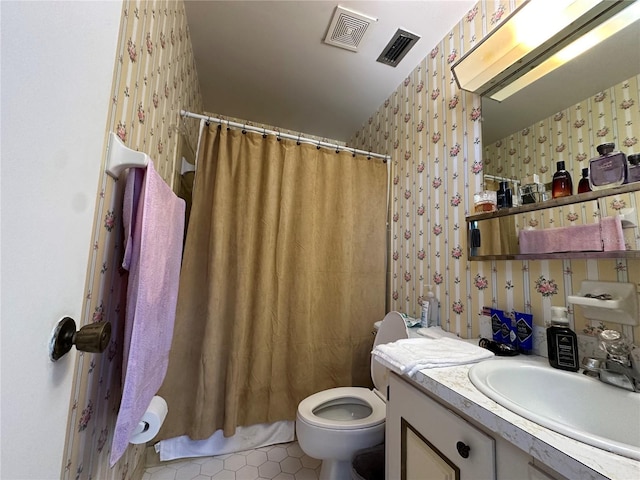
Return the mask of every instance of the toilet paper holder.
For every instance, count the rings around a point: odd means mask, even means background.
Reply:
[[[52,361],[56,361],[70,351],[74,344],[79,351],[95,353],[102,353],[109,344],[111,336],[111,323],[106,321],[97,322],[85,325],[78,331],[76,331],[76,323],[71,317],[64,317],[58,323],[53,331],[49,347],[50,357]]]

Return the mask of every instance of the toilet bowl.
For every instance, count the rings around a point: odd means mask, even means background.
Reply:
[[[360,387],[338,387],[316,393],[304,399],[298,406],[296,422],[296,434],[300,448],[310,457],[323,460],[319,480],[339,480],[351,478],[351,463],[353,456],[357,451],[383,443],[384,436],[386,408],[385,395],[388,382],[388,370],[372,358],[371,365],[372,380],[375,386],[374,390]],[[374,346],[408,337],[406,325],[401,315],[396,312],[390,312],[383,320],[376,335]]]

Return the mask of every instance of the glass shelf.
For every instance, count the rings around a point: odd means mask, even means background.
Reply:
[[[601,198],[634,192],[640,190],[640,182],[636,182],[606,189],[573,195],[537,203],[528,204],[510,208],[504,208],[497,211],[467,215],[466,219],[467,223],[503,217],[513,216],[525,213],[591,201],[595,201]],[[477,256],[469,255],[469,260],[474,261],[497,260],[530,260],[553,259],[585,259],[628,258],[640,258],[640,250],[622,250],[618,251],[602,251],[566,252],[539,254],[494,254]],[[466,250],[470,253],[470,249]]]
[[[632,192],[640,190],[640,182],[636,182],[606,189],[573,195],[571,196],[548,200],[547,201],[523,205],[511,208],[504,208],[497,211],[467,215],[466,220],[467,222],[520,214],[528,212],[535,211],[594,200],[604,197]]]

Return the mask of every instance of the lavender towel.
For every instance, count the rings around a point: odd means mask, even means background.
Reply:
[[[600,223],[596,223],[538,230],[520,230],[519,235],[520,254],[534,254],[564,252],[609,251],[625,250],[625,245],[620,216],[612,216],[603,218]]]
[[[181,260],[185,206],[184,201],[178,198],[155,170],[153,163],[150,159],[145,169],[131,169],[128,176],[123,206],[123,221],[125,228],[125,256],[122,267],[129,269],[125,323],[123,362],[123,393],[117,419],[112,446],[110,462],[112,467],[127,449],[131,435],[163,382],[167,369],[175,317]]]
[[[600,226],[597,222],[592,224],[576,225],[565,227],[548,228],[540,230],[520,230],[519,235],[520,254],[537,254],[561,252],[576,251],[602,251],[603,249],[600,233]]]
[[[622,225],[621,216],[616,215],[603,218],[601,222],[602,226],[602,230],[601,234],[602,238],[604,251],[613,251],[626,250]]]

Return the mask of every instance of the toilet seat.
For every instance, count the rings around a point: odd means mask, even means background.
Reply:
[[[383,400],[371,390],[363,387],[338,387],[319,392],[308,397],[301,402],[298,407],[298,417],[306,423],[318,427],[336,430],[352,430],[372,427],[384,423],[386,412],[386,406]],[[318,416],[314,412],[324,405],[329,403],[342,404],[358,404],[366,406],[371,409],[371,413],[364,418],[349,420],[333,420]]]

